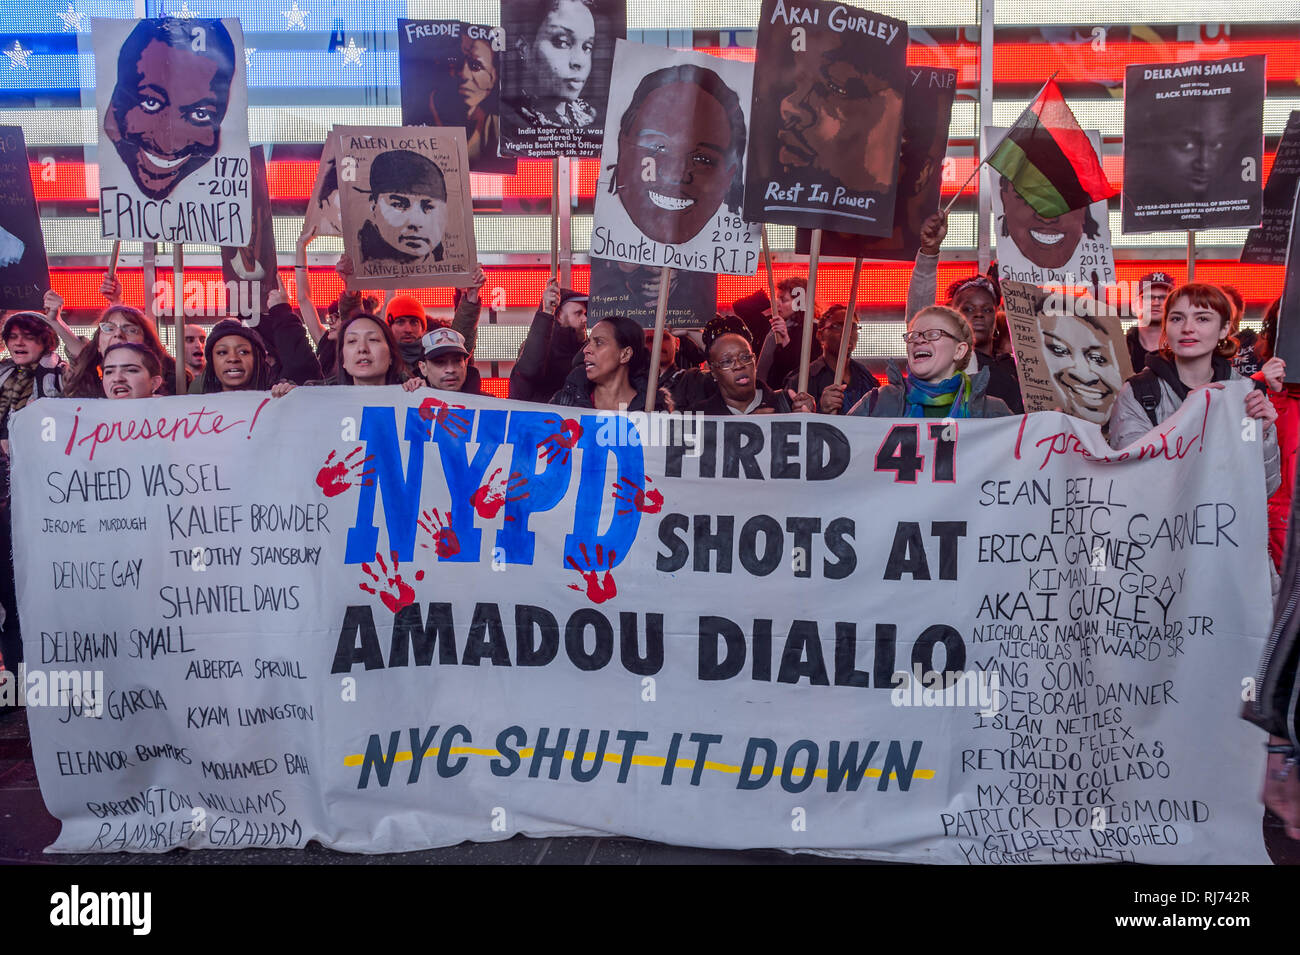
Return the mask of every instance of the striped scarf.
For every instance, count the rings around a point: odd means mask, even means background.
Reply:
[[[21,409],[30,401],[34,390],[35,372],[40,362],[33,362],[28,365],[16,365],[14,371],[0,388],[0,422],[4,422],[4,433],[7,434],[7,421],[11,412]]]
[[[906,417],[927,417],[926,408],[941,408],[948,409],[942,417],[970,418],[970,402],[972,390],[971,379],[965,372],[959,371],[956,375],[935,384],[910,376],[906,379]]]

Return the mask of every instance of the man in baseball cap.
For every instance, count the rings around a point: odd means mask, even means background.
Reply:
[[[1144,369],[1147,355],[1154,353],[1158,350],[1161,334],[1164,303],[1170,291],[1175,287],[1176,283],[1169,273],[1162,271],[1154,271],[1139,278],[1139,295],[1133,303],[1133,309],[1137,318],[1137,324],[1129,330],[1126,337],[1134,374]]]
[[[463,337],[459,332],[447,327],[437,327],[421,338],[424,356],[418,363],[418,368],[427,383],[434,389],[476,394],[480,393],[477,383],[467,384],[469,354]]]

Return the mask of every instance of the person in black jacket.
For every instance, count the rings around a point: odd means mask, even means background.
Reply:
[[[723,415],[735,415],[789,413],[792,405],[786,395],[760,385],[756,371],[756,359],[749,341],[739,333],[725,333],[714,339],[708,351],[708,364],[718,387],[712,394],[695,402],[686,410],[697,413]]]
[[[833,383],[835,368],[845,327],[846,306],[836,305],[827,309],[819,322],[816,335],[822,354],[810,363],[807,392],[816,400],[821,413],[840,414],[852,407],[878,387],[878,381],[865,366],[850,357],[846,364],[847,383]],[[857,322],[850,323],[849,355],[856,348],[858,335]],[[785,379],[785,388],[792,391],[797,388],[798,369]]]
[[[644,342],[644,332],[639,324],[626,316],[617,315],[604,318],[592,328],[582,352],[583,363],[573,369],[562,386],[550,401],[554,404],[608,411],[644,411],[648,384],[649,355]],[[654,410],[672,411],[673,407],[671,398],[666,390],[658,389]]]
[[[586,340],[587,296],[573,290],[561,288],[557,279],[552,279],[548,284],[510,375],[508,395],[512,399],[540,402],[546,402],[565,385],[566,379],[574,368],[574,361]]]

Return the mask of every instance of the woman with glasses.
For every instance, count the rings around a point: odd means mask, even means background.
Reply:
[[[571,371],[563,386],[552,399],[553,404],[607,411],[644,411],[648,385],[649,355],[641,326],[630,318],[615,315],[601,320],[589,331],[587,341],[582,353],[582,363]],[[656,396],[655,411],[673,411],[672,400],[662,387]]]
[[[974,333],[960,312],[948,307],[935,305],[921,309],[912,319],[904,336],[908,357],[908,369],[906,378],[893,361],[887,368],[889,383],[866,397],[853,408],[850,414],[875,417],[982,418],[1008,416],[1013,413],[1002,400],[987,394],[990,371],[986,366],[971,377],[965,371],[974,353]]]
[[[63,393],[64,397],[87,398],[104,398],[102,379],[102,356],[107,349],[118,342],[126,342],[144,345],[154,351],[162,364],[164,381],[159,393],[166,395],[176,394],[175,362],[164,349],[153,321],[140,310],[128,305],[111,304],[101,315],[92,338],[76,355],[64,378]]]
[[[791,413],[791,402],[784,393],[763,387],[758,380],[754,353],[748,340],[740,334],[728,333],[719,336],[712,341],[707,354],[708,364],[717,388],[713,393],[691,405],[687,410],[698,413],[719,415],[780,414]]]

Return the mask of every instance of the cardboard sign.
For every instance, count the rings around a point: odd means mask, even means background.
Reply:
[[[1088,286],[1097,296],[1104,296],[1104,289],[1117,281],[1109,226],[1108,202],[1103,200],[1052,218],[1042,218],[1019,194],[1011,183],[995,170],[985,166],[986,185],[992,197],[999,275],[1001,279],[1041,286]],[[1007,130],[1003,128],[984,127],[985,148],[1001,141]],[[1099,157],[1101,152],[1101,133],[1095,130],[1085,131]]]
[[[610,122],[607,126],[596,195],[590,256],[652,267],[667,265],[683,270],[752,276],[759,258],[759,228],[742,218],[744,171],[752,65],[708,56],[619,41],[615,58],[615,82],[610,94]]]
[[[631,318],[647,328],[654,328],[661,269],[593,258],[591,262],[590,284],[589,321],[607,315],[620,314]],[[674,270],[670,272],[670,288],[664,321],[675,329],[700,328],[716,315],[717,277],[709,273]]]
[[[1002,281],[1001,286],[1026,413],[1054,410],[1100,425],[1109,420],[1111,407],[1126,380],[1132,376],[1131,364],[1119,317],[1094,298],[1047,293],[1036,286],[1014,281]]]
[[[761,9],[755,71],[752,130],[745,189],[745,216],[751,220],[877,236],[892,234],[905,96],[911,81],[905,64],[909,30],[904,22],[853,7],[816,0],[788,4],[783,0],[765,0]]]
[[[95,59],[101,233],[104,239],[247,246],[253,230],[244,45],[239,19],[166,18],[131,20],[94,18],[91,37]]]
[[[336,159],[338,148],[338,130],[331,129],[323,145],[315,181],[306,207],[302,236],[342,236],[340,191]]]
[[[443,127],[459,126],[465,130],[470,169],[476,172],[515,174],[516,160],[498,155],[501,136],[500,109],[500,81],[504,49],[499,28],[453,20],[399,20],[397,33],[402,119],[403,126],[427,125]]]
[[[900,156],[893,232],[887,237],[871,237],[836,231],[824,231],[820,249],[822,255],[905,261],[913,261],[920,249],[920,233],[926,219],[939,210],[952,108],[956,90],[957,70],[925,67],[908,67],[909,83],[904,103],[903,132]],[[802,255],[810,252],[810,230],[797,229],[795,250]]]
[[[336,163],[341,201],[344,246],[355,267],[348,287],[362,289],[461,286],[473,275],[477,261],[464,130],[460,128],[412,127],[340,127],[334,127],[338,135]]]
[[[0,126],[0,309],[27,309],[42,311],[44,294],[50,287],[50,279],[38,207],[36,203],[22,128],[17,126]]]
[[[252,180],[252,237],[248,245],[240,248],[222,247],[221,254],[223,277],[228,289],[235,288],[240,290],[238,308],[231,307],[228,294],[228,311],[244,318],[250,317],[252,302],[258,302],[258,314],[265,315],[268,310],[268,298],[271,292],[279,287],[278,260],[274,230],[274,223],[267,181],[265,152],[262,146],[251,148],[250,156]]]
[[[1293,202],[1300,176],[1300,111],[1292,111],[1276,151],[1273,164],[1263,194],[1263,212],[1262,223],[1248,233],[1240,258],[1242,264],[1285,265],[1291,222]]]
[[[1262,211],[1261,165],[1263,146],[1263,104],[1265,93],[1265,55],[1216,60],[1130,65],[1125,70],[1123,231],[1131,233],[1260,225]]]
[[[565,156],[587,158],[600,155],[605,131],[615,45],[626,36],[626,0],[501,0],[503,65],[500,115],[502,156],[549,158]]]

